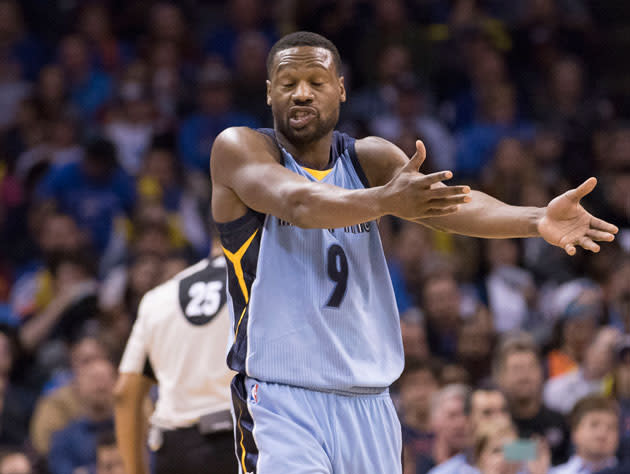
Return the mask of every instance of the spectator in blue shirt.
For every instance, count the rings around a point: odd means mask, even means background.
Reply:
[[[199,171],[205,174],[209,173],[209,159],[211,147],[216,136],[227,127],[236,126],[246,126],[254,128],[259,126],[257,119],[236,110],[233,106],[231,84],[230,86],[231,76],[228,70],[220,63],[209,63],[202,70],[199,79],[199,95],[200,111],[187,119],[183,122],[179,131],[179,152],[186,167],[191,171]]]
[[[86,416],[72,423],[62,430],[53,435],[50,451],[48,457],[48,463],[51,474],[72,474],[76,468],[95,465],[97,458],[97,441],[102,434],[113,430],[113,390],[115,378],[113,365],[108,360],[100,359],[94,361],[82,368],[78,375],[77,380],[80,397],[85,409]]]
[[[504,84],[486,92],[482,100],[482,117],[469,128],[463,131],[458,138],[458,148],[456,156],[456,169],[460,177],[478,177],[480,172],[492,157],[496,146],[503,137],[514,137],[524,140],[533,139],[533,127],[528,123],[518,119],[517,114],[516,94],[513,87],[509,84]]]
[[[87,232],[95,249],[100,253],[106,249],[115,230],[116,219],[130,215],[135,201],[135,189],[133,180],[117,166],[115,149],[112,143],[103,139],[95,139],[86,146],[86,154],[83,161],[52,169],[43,179],[36,193],[40,199],[54,201],[61,211],[73,217],[81,229]]]
[[[82,118],[90,121],[94,120],[107,102],[113,97],[113,83],[111,77],[93,67],[86,42],[80,35],[68,35],[61,41],[59,49],[60,62],[65,74],[71,101],[73,105],[77,107]]]

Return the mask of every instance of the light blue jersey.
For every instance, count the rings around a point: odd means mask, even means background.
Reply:
[[[329,229],[302,229],[271,215],[262,215],[250,210],[246,215],[235,221],[219,225],[222,243],[228,260],[230,306],[232,310],[235,338],[228,359],[231,368],[245,375],[262,381],[286,384],[315,390],[352,394],[378,393],[385,389],[399,377],[403,367],[403,352],[398,313],[376,221],[343,228]],[[310,170],[301,166],[286,150],[279,146],[286,168],[311,180],[331,184],[348,189],[362,189],[368,184],[356,157],[353,138],[335,131],[333,139],[330,168],[324,171]],[[273,137],[273,130],[260,130]]]

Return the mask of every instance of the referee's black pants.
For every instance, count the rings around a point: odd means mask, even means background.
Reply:
[[[163,432],[163,445],[155,452],[155,462],[156,474],[238,474],[238,466],[234,448],[234,437],[232,431],[225,431],[204,435],[200,433],[197,425],[189,428],[184,428]]]

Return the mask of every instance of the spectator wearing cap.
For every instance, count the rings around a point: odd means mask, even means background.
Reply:
[[[577,369],[582,362],[587,348],[595,333],[603,312],[602,295],[600,289],[592,281],[585,279],[577,279],[564,284],[556,290],[553,304],[555,315],[557,319],[554,330],[554,344],[556,348],[551,351],[547,357],[547,367],[550,379]]]
[[[618,463],[615,455],[618,445],[619,438],[618,434],[619,410],[616,401],[600,395],[591,395],[580,400],[575,406],[571,414],[571,432],[573,443],[575,447],[575,453],[568,462],[550,470],[550,474],[593,474],[607,468],[615,467]]]
[[[550,409],[544,405],[542,396],[543,372],[542,364],[537,347],[532,337],[527,333],[519,333],[507,337],[501,342],[497,350],[493,368],[495,381],[507,398],[511,414],[521,437],[528,438],[535,435],[543,437],[551,448],[553,465],[566,461],[569,445],[569,440],[564,417],[559,413]]]
[[[229,127],[236,126],[244,126],[255,128],[259,126],[258,122],[252,117],[236,110],[233,104],[232,86],[231,84],[232,78],[228,69],[220,63],[214,62],[208,62],[198,75],[199,99],[199,111],[186,119],[180,127],[178,149],[187,169],[207,174],[209,170],[209,156],[213,141],[220,132]]]
[[[81,229],[86,231],[94,247],[100,254],[105,251],[114,234],[120,230],[116,228],[117,220],[130,215],[135,202],[135,190],[132,179],[118,166],[116,149],[110,141],[97,137],[87,144],[85,157],[80,163],[73,163],[51,170],[41,181],[35,194],[40,200],[51,201],[62,211],[73,217]]]
[[[590,394],[600,394],[604,393],[611,372],[614,364],[614,352],[619,333],[614,329],[607,327],[602,328],[586,350],[583,362],[577,369],[548,380],[544,387],[544,401],[548,407],[566,415],[570,412],[577,401]]]

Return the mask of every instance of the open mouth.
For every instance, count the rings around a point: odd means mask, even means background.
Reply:
[[[303,128],[308,125],[311,121],[317,117],[317,113],[316,110],[309,107],[295,107],[290,110],[289,117],[289,123],[291,127],[295,129],[299,129]]]

